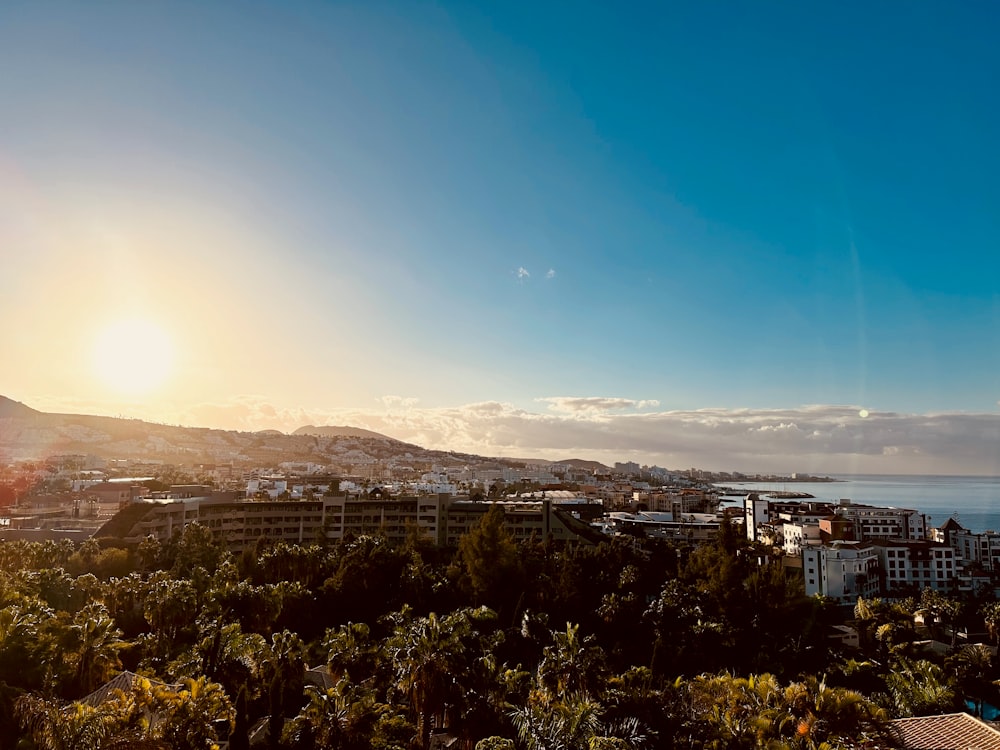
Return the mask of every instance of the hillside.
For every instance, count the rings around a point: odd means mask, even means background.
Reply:
[[[347,426],[333,426],[335,425],[321,426],[307,425],[297,429],[291,434],[299,436],[304,435],[327,437],[357,437],[374,438],[391,440],[394,439],[385,435],[366,429]]]
[[[5,418],[30,418],[41,414],[41,413],[21,403],[0,395],[0,419]]]
[[[568,466],[585,471],[589,471],[610,472],[611,468],[597,461],[580,459],[567,459],[563,460],[555,459],[549,459],[529,458],[531,459],[506,457],[502,460],[522,465],[526,464],[530,464],[550,466],[555,464]]]
[[[555,463],[570,465],[577,469],[588,471],[611,471],[610,467],[596,461],[579,459],[567,459],[569,460],[556,461]]]
[[[290,435],[274,430],[247,432],[160,424],[139,420],[75,414],[61,414],[41,412],[0,395],[0,465],[13,461],[44,459],[54,455],[76,454],[155,461],[173,464],[228,464],[259,466],[275,466],[289,461],[349,468],[391,463],[429,468],[431,464],[509,465],[503,461],[468,454],[426,449],[367,430],[349,427],[303,427]]]

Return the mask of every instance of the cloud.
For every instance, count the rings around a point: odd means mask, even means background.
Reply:
[[[236,395],[225,401],[194,404],[181,409],[169,422],[180,424],[207,427],[214,427],[254,432],[264,429],[275,429],[288,432],[306,424],[317,424],[320,417],[315,412],[298,407],[292,408],[284,408],[273,405],[264,397],[253,395]]]
[[[520,266],[515,273],[517,280],[521,281],[530,277],[530,273],[525,267]]]
[[[279,406],[260,396],[242,395],[223,402],[190,405],[160,419],[169,423],[246,430],[277,429],[288,433],[303,425],[345,424],[369,429],[430,448],[475,453],[486,456],[593,459],[608,463],[625,459],[675,469],[693,467],[751,472],[979,474],[1000,475],[1000,415],[984,413],[939,413],[913,414],[879,411],[870,404],[863,419],[858,405],[813,405],[773,409],[713,408],[690,410],[660,410],[656,401],[609,397],[547,397],[536,400],[545,407],[530,411],[509,403],[488,401],[443,408],[421,408],[413,397],[385,396],[373,408],[329,409]]]
[[[548,397],[535,400],[542,402],[547,402],[551,410],[571,412],[600,412],[612,410],[633,409],[641,409],[652,406],[658,406],[660,401],[652,400],[636,400],[623,398],[595,397]]]
[[[550,405],[541,414],[496,402],[438,409],[411,409],[404,415],[345,414],[346,421],[426,446],[496,456],[563,458],[592,458],[606,463],[626,459],[673,468],[700,467],[723,470],[828,473],[944,473],[1000,474],[1000,416],[984,414],[901,414],[871,410],[867,418],[860,418],[858,406],[808,406],[791,409],[707,409],[683,411],[636,411],[656,404],[628,399],[552,397],[539,400]]]
[[[545,277],[547,279],[553,279],[556,275],[556,271],[551,268],[546,272]]]
[[[403,397],[396,395],[386,395],[377,400],[387,408],[401,407],[405,409],[415,406],[419,401],[419,399],[414,397]]]

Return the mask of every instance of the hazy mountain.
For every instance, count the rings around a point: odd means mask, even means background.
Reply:
[[[575,459],[569,459],[567,460],[559,460],[552,462],[555,463],[564,464],[572,466],[575,468],[590,471],[611,471],[611,468],[599,462],[591,460]]]
[[[369,466],[389,462],[427,469],[431,464],[508,465],[503,461],[468,454],[428,449],[399,441],[372,431],[344,426],[304,427],[290,435],[274,430],[249,432],[160,424],[140,420],[88,415],[44,413],[0,395],[0,464],[20,460],[38,460],[54,455],[77,454],[111,458],[129,458],[187,465],[231,463],[258,466],[274,466],[286,462],[306,462],[337,467]]]
[[[296,435],[311,435],[329,437],[357,437],[376,438],[393,440],[394,439],[382,434],[366,429],[347,426],[321,426],[307,425],[297,429],[291,434]]]
[[[549,466],[555,464],[572,466],[577,469],[588,471],[611,471],[611,468],[599,462],[591,460],[575,459],[546,459],[532,458],[530,459],[505,457],[503,460],[514,462],[520,464],[531,464]]]
[[[21,403],[0,395],[0,418],[30,418],[35,416],[43,414]]]

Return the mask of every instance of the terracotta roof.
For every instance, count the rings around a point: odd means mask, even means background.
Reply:
[[[908,750],[1000,750],[1000,731],[966,713],[951,714],[901,719],[891,722],[893,733],[902,747]]]

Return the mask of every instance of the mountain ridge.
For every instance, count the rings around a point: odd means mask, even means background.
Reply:
[[[297,429],[289,434],[294,435],[311,435],[327,437],[360,437],[379,438],[395,440],[395,438],[370,430],[345,425],[341,426],[335,425],[320,426],[310,425],[306,425]]]
[[[0,418],[15,418],[19,417],[24,418],[43,414],[43,412],[38,411],[29,407],[22,403],[1,395],[0,396]]]
[[[0,395],[0,464],[25,460],[42,460],[55,455],[92,455],[101,458],[122,458],[157,461],[172,464],[241,464],[273,467],[283,463],[309,463],[322,465],[366,467],[391,462],[424,466],[452,463],[511,465],[509,460],[485,457],[460,452],[429,449],[361,428],[304,426],[289,435],[273,429],[251,432],[163,424],[136,419],[79,414],[63,414],[42,412]],[[331,431],[352,434],[311,434],[316,432]]]

